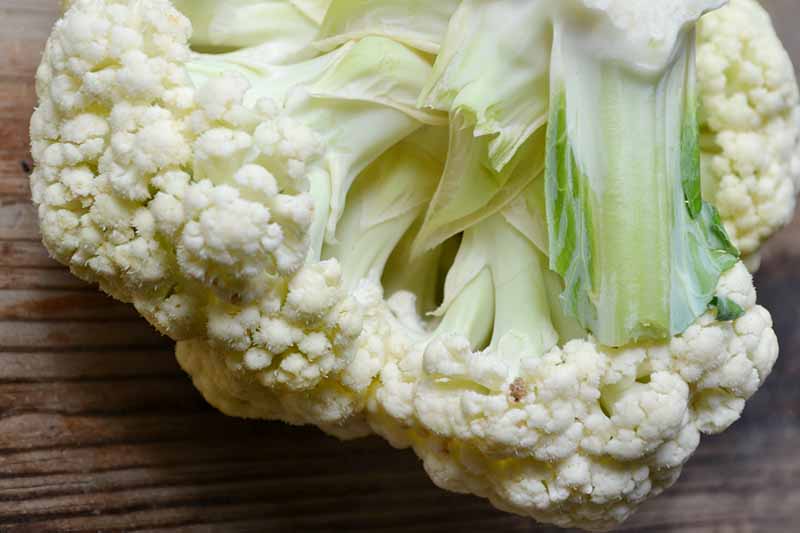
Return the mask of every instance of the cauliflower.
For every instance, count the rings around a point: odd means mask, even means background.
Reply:
[[[769,16],[755,0],[731,0],[729,5],[702,18],[698,26],[697,66],[702,109],[701,140],[703,147],[703,193],[719,210],[729,234],[745,256],[751,256],[756,265],[759,246],[793,217],[796,195],[800,189],[800,101],[792,62],[774,31]]]
[[[479,246],[490,246],[490,272],[475,278],[449,309],[444,320],[463,325],[455,334],[446,325],[410,349],[405,357],[390,362],[383,370],[367,417],[374,429],[398,447],[413,447],[433,481],[444,489],[487,497],[498,508],[566,527],[580,527],[592,530],[611,528],[629,517],[639,504],[671,486],[698,445],[701,433],[718,434],[738,419],[747,400],[763,383],[777,358],[778,346],[769,313],[757,305],[750,275],[741,263],[726,273],[718,284],[717,296],[734,301],[745,313],[733,321],[721,321],[714,309],[705,314],[680,335],[658,342],[640,342],[617,348],[604,347],[591,335],[576,336],[575,330],[551,306],[558,300],[539,293],[537,305],[529,305],[534,288],[526,278],[505,275],[512,254],[528,253],[531,267],[545,277],[541,253],[503,218],[487,221],[498,246],[483,238]],[[494,316],[473,318],[475,301],[490,308],[494,299]],[[535,318],[521,309],[520,298],[536,311]],[[491,341],[477,340],[491,332]],[[519,241],[513,247],[505,239]]]
[[[375,159],[427,123],[442,124],[444,118],[415,108],[415,99],[432,67],[414,51],[385,37],[371,37],[343,45],[329,53],[283,67],[259,60],[251,48],[213,56],[193,53],[189,46],[191,24],[165,0],[118,1],[82,0],[75,3],[55,27],[36,78],[40,104],[31,121],[32,152],[38,165],[30,181],[34,200],[38,205],[44,242],[53,255],[84,279],[97,282],[111,295],[131,303],[162,332],[177,340],[204,338],[231,358],[238,358],[268,386],[290,391],[307,391],[347,365],[362,328],[362,306],[342,283],[341,257],[320,261],[325,233],[334,235],[344,200],[356,176]],[[435,183],[436,167],[420,162],[425,172],[411,177]],[[419,209],[419,196],[410,199],[409,210]],[[380,213],[382,207],[364,206]]]
[[[396,320],[383,300],[380,275],[398,241],[420,215],[441,172],[442,163],[434,158],[421,156],[410,139],[394,147],[367,169],[351,191],[347,210],[338,225],[335,242],[325,244],[321,253],[322,262],[308,265],[290,281],[285,298],[266,312],[254,308],[238,310],[235,315],[225,308],[209,310],[209,339],[178,343],[177,355],[179,362],[190,375],[198,376],[196,384],[210,402],[230,414],[246,417],[278,419],[297,424],[312,423],[341,438],[363,437],[368,427],[363,413],[368,391],[386,361],[404,353],[404,336],[391,326]],[[211,353],[222,361],[212,364],[207,361]],[[265,393],[251,394],[253,388],[265,388]],[[276,391],[282,391],[274,401],[268,400]],[[422,138],[439,132],[432,133],[422,132]],[[277,411],[275,404],[285,406]]]
[[[751,276],[742,263],[791,214],[798,174],[798,96],[791,66],[762,10],[751,0],[737,0],[719,10],[723,0],[667,0],[656,5],[642,0],[464,0],[409,4],[405,1],[285,0],[259,1],[75,0],[54,29],[37,75],[38,106],[31,121],[32,191],[47,249],[78,276],[136,307],[158,330],[178,342],[175,356],[207,400],[228,415],[314,425],[344,440],[377,432],[395,446],[413,448],[437,486],[484,497],[502,509],[566,527],[606,529],[623,522],[642,502],[671,486],[704,434],[719,433],[732,424],[771,371],[779,350],[768,311],[758,306]]]

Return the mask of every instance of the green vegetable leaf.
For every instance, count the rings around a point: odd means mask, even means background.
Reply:
[[[437,246],[448,239],[503,209],[540,175],[544,168],[544,145],[545,129],[541,129],[524,144],[509,164],[499,172],[495,171],[487,161],[488,137],[476,137],[470,123],[461,114],[451,117],[449,150],[445,169],[439,186],[428,208],[424,222],[414,244],[415,256]]]
[[[338,225],[335,242],[326,244],[322,253],[323,258],[337,257],[341,264],[345,282],[349,286],[354,286],[361,279],[380,275],[393,250],[415,221],[419,218],[432,195],[441,172],[441,163],[416,150],[412,143],[401,142],[386,152],[359,175],[349,193],[345,212]]]
[[[310,58],[316,55],[310,46],[319,31],[319,23],[312,19],[304,7],[291,0],[238,0],[234,1],[204,0],[171,0],[175,7],[191,20],[193,29],[191,43],[196,51],[219,53],[248,49],[251,55],[261,61],[276,64]],[[320,4],[322,0],[305,0],[309,4]]]
[[[368,37],[353,45],[347,53],[340,55],[337,62],[325,72],[324,76],[309,88],[309,92],[313,97],[372,102],[397,109],[423,123],[433,125],[447,125],[447,115],[431,110],[421,110],[415,105],[422,84],[430,76],[431,66],[427,60],[414,51],[390,39],[378,37]]]
[[[738,261],[739,254],[727,235],[715,209],[701,199],[699,133],[695,93],[694,36],[690,31],[680,38],[674,55],[662,71],[645,73],[589,51],[573,32],[556,33],[553,55],[551,117],[548,125],[546,187],[550,266],[565,281],[562,299],[565,310],[606,345],[619,346],[642,339],[664,339],[682,332],[708,309],[721,275]]]
[[[371,0],[367,1],[349,0],[332,0],[323,21],[319,40],[315,44],[320,50],[330,50],[346,42],[372,35],[387,37],[422,51],[434,54],[438,52],[450,18],[462,0]]]
[[[717,309],[717,320],[722,321],[734,321],[743,316],[745,313],[744,309],[733,301],[724,297],[717,296],[712,300],[711,305]]]
[[[684,126],[681,133],[681,172],[683,189],[690,216],[696,219],[703,207],[700,161],[699,129],[697,125],[697,106],[693,95],[687,95],[687,118],[684,122]]]
[[[420,96],[419,105],[448,111],[452,114],[464,114],[475,125],[475,137],[487,137],[488,158],[487,165],[498,173],[507,165],[529,137],[546,123],[549,85],[548,78],[549,53],[551,34],[546,2],[523,0],[499,0],[488,2],[477,0],[464,0],[452,18],[442,48],[435,62],[433,75]]]

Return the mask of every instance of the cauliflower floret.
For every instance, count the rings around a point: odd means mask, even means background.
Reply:
[[[361,89],[359,107],[337,103],[352,98],[348,83],[359,84],[358,76],[371,76],[370,65],[390,58],[412,69],[400,69],[396,75],[417,74],[412,84],[422,85],[431,65],[405,47],[385,39],[366,39],[304,63],[283,67],[258,62],[255,55],[202,56],[189,50],[190,22],[166,0],[80,0],[73,3],[54,29],[36,78],[40,103],[31,121],[32,152],[37,165],[30,182],[48,249],[82,278],[94,282],[119,299],[131,302],[161,331],[178,340],[203,335],[209,306],[228,305],[245,309],[264,298],[276,281],[287,283],[306,261],[319,261],[321,226],[335,228],[335,221],[327,221],[326,189],[345,193],[354,178],[371,160],[421,126],[420,122],[394,107],[392,96],[377,85],[378,96]],[[349,139],[372,121],[387,126],[381,135],[361,135],[362,146],[329,138],[330,123],[344,124],[334,132]],[[308,86],[326,78],[345,87],[318,85],[326,100],[321,104],[308,94]],[[307,351],[326,352],[325,343],[307,341]],[[407,86],[396,83],[403,98]],[[344,68],[344,75],[337,78],[335,68]]]
[[[702,108],[703,176],[704,197],[717,207],[731,237],[745,256],[756,254],[762,243],[792,218],[800,182],[800,100],[792,62],[777,36],[767,13],[755,0],[732,0],[728,5],[703,17],[698,26],[697,66]]]
[[[368,37],[296,65],[278,66],[258,59],[258,49],[218,55],[193,53],[189,48],[190,22],[167,0],[76,0],[54,28],[36,79],[40,104],[31,121],[32,150],[37,166],[31,181],[46,244],[56,258],[119,299],[130,302],[165,335],[206,348],[187,350],[224,361],[224,366],[186,364],[193,371],[230,372],[224,379],[258,383],[264,403],[285,392],[284,407],[252,406],[247,413],[327,425],[342,434],[361,407],[388,349],[382,337],[389,327],[375,317],[387,313],[376,281],[356,287],[366,270],[351,283],[342,276],[339,257],[322,258],[325,231],[336,232],[338,217],[330,212],[364,169],[426,123],[442,124],[441,116],[406,105],[407,99],[420,91],[432,68],[427,59],[387,38]],[[378,233],[365,243],[366,255],[354,250],[352,263],[371,258],[373,242],[387,248],[383,261],[421,210],[433,186],[414,188],[421,179],[433,184],[440,167],[419,172],[402,157],[403,165],[384,164],[391,183],[411,190],[406,203],[388,194],[376,196],[385,204],[364,207]],[[200,383],[222,383],[222,378],[196,379]],[[351,227],[361,218],[344,217]],[[354,227],[351,242],[363,235]],[[387,219],[384,206],[396,211]]]
[[[408,351],[412,333],[418,338],[425,336],[424,327],[411,328],[401,325],[417,314],[414,295],[399,293],[386,301],[376,273],[382,269],[397,241],[420,213],[425,197],[441,168],[410,156],[417,147],[401,143],[361,175],[350,196],[351,208],[340,223],[337,242],[325,245],[323,255],[339,258],[304,265],[287,283],[272,283],[270,292],[249,306],[212,305],[209,310],[208,342],[179,343],[178,357],[211,403],[231,412],[252,417],[277,418],[293,423],[311,423],[338,437],[362,436],[368,429],[365,410],[378,375],[388,362],[398,360]],[[251,401],[237,411],[228,400],[229,393],[218,391],[221,382],[229,383],[228,388],[260,386],[270,393],[255,395]],[[190,359],[209,357],[219,360],[213,364],[193,363]],[[216,377],[208,379],[196,373],[215,372]],[[400,150],[409,158],[396,158]]]
[[[192,58],[187,42],[191,24],[164,0],[124,1],[81,0],[56,24],[36,78],[40,104],[31,120],[32,151],[37,165],[30,181],[34,200],[38,205],[44,242],[53,255],[86,280],[99,282],[102,288],[121,300],[133,302],[161,331],[175,338],[191,337],[203,331],[205,298],[197,292],[208,286],[224,299],[240,301],[259,297],[259,278],[271,272],[289,276],[300,267],[306,255],[313,208],[306,180],[282,175],[283,167],[294,163],[270,150],[266,155],[253,140],[257,128],[285,119],[277,106],[267,101],[248,108],[242,104],[250,83],[237,76],[221,77],[196,90],[184,65]],[[301,150],[309,158],[319,156],[317,151]]]
[[[351,360],[351,346],[362,330],[362,305],[346,294],[341,285],[341,274],[336,260],[303,267],[284,289],[279,286],[254,306],[229,310],[224,305],[212,306],[209,311],[209,341],[228,357],[228,364],[254,373],[263,386],[277,390],[311,390],[329,375],[340,372]]]
[[[591,338],[573,340],[540,356],[525,356],[523,344],[501,341],[499,351],[472,352],[468,340],[452,333],[420,345],[403,359],[386,365],[370,405],[370,423],[397,446],[413,446],[436,485],[489,498],[497,507],[565,527],[608,528],[626,519],[640,503],[670,486],[698,445],[700,433],[720,433],[738,419],[747,399],[762,385],[775,362],[779,348],[768,312],[756,305],[752,279],[741,262],[721,278],[717,293],[743,307],[744,315],[732,322],[719,322],[710,310],[684,333],[668,341],[617,349],[602,348]],[[501,351],[523,347],[517,371],[506,362],[515,359]]]
[[[233,291],[240,300],[250,300],[258,296],[259,286],[252,282],[270,271],[291,275],[302,264],[306,250],[304,232],[311,224],[312,203],[309,197],[294,197],[279,194],[273,178],[262,192],[264,196],[261,201],[244,199],[239,188],[226,185],[215,186],[208,180],[193,184],[188,188],[183,199],[182,209],[186,222],[180,234],[177,249],[178,264],[185,275],[201,283],[214,287],[227,300]],[[272,178],[264,167],[249,165],[241,168],[236,177],[249,173]],[[292,212],[296,206],[297,217]]]
[[[405,337],[397,327],[389,309],[383,301],[381,288],[373,282],[363,281],[349,297],[338,287],[339,275],[334,261],[302,269],[295,279],[301,282],[297,288],[290,287],[282,302],[276,302],[232,316],[211,314],[210,320],[211,342],[195,340],[178,343],[176,355],[184,370],[189,373],[207,401],[227,414],[250,418],[278,419],[293,424],[313,424],[339,438],[357,438],[371,432],[363,414],[368,391],[387,360],[397,359],[406,352]],[[293,305],[293,291],[307,289],[320,293],[315,303],[303,297],[302,310]]]

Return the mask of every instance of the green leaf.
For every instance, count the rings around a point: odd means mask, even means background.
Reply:
[[[367,37],[349,46],[345,45],[347,52],[338,56],[336,62],[326,70],[323,76],[306,89],[311,99],[300,101],[297,108],[290,109],[292,116],[301,120],[319,133],[326,146],[324,164],[330,175],[331,209],[327,231],[328,241],[335,240],[336,226],[343,213],[347,195],[357,175],[387,150],[426,124],[438,124],[445,120],[432,113],[417,109],[414,104],[415,98],[430,75],[431,66],[424,57],[404,45],[383,37]]]
[[[597,311],[591,297],[595,293],[594,268],[592,262],[595,255],[595,241],[591,197],[588,180],[579,167],[567,134],[566,91],[558,91],[558,96],[553,102],[547,134],[546,186],[546,207],[549,232],[549,254],[550,269],[562,275],[565,284],[562,300],[566,313],[577,318],[586,326],[597,321]]]
[[[316,24],[320,27],[322,25],[325,15],[328,10],[332,0],[289,0],[295,7],[303,13]]]
[[[701,192],[693,32],[682,35],[674,55],[662,71],[645,73],[608,59],[586,48],[580,37],[567,31],[556,34],[552,69],[554,102],[548,126],[546,188],[550,267],[564,279],[563,303],[565,310],[606,345],[620,346],[643,339],[664,339],[682,332],[706,311],[713,297],[721,274],[737,263],[739,254],[726,233],[715,208],[703,201]]]
[[[554,346],[560,337],[552,322],[546,279],[546,258],[527,237],[518,231],[501,214],[496,214],[465,230],[458,253],[446,279],[444,303],[438,312],[443,318],[437,334],[454,331],[473,339],[480,339],[482,334],[491,332],[491,355],[503,358],[512,369],[521,363],[523,357],[538,357]],[[490,312],[491,322],[487,326],[484,315],[487,305],[491,306]],[[483,320],[474,320],[473,316],[480,316]],[[467,320],[458,322],[454,317]],[[484,347],[472,345],[478,350]]]
[[[544,125],[547,119],[549,82],[548,77],[550,39],[551,35],[547,3],[527,0],[464,0],[452,18],[442,48],[436,60],[432,77],[420,96],[420,105],[467,116],[474,125],[476,137],[487,137],[488,166],[498,173],[507,165],[530,136]]]
[[[699,215],[703,205],[700,165],[700,154],[699,131],[697,124],[697,106],[695,96],[691,94],[686,99],[687,115],[681,135],[681,172],[683,189],[690,216],[694,219]]]
[[[392,252],[414,222],[419,218],[432,195],[441,172],[441,163],[416,150],[412,143],[401,142],[386,152],[358,176],[348,196],[345,212],[338,225],[335,242],[326,244],[322,252],[322,259],[336,257],[341,264],[346,285],[353,288],[359,280],[372,276],[380,276]]]
[[[716,308],[717,312],[717,320],[722,321],[734,321],[743,316],[745,313],[744,309],[733,301],[724,297],[717,296],[711,301],[711,306]]]
[[[394,108],[425,124],[434,125],[447,125],[447,115],[436,111],[419,109],[416,104],[420,90],[431,73],[431,65],[425,58],[402,44],[383,37],[367,37],[352,45],[346,54],[340,55],[338,61],[317,81],[308,90],[313,97],[370,102]]]
[[[414,245],[415,255],[420,254],[437,246],[449,238],[476,224],[503,209],[527,187],[544,169],[544,142],[545,130],[541,129],[525,143],[508,165],[501,172],[494,171],[487,159],[487,146],[490,141],[488,137],[475,137],[473,129],[463,116],[457,115],[451,118],[448,158],[440,184],[426,214],[424,223]]]
[[[546,217],[546,207],[545,180],[543,174],[535,179],[533,183],[526,188],[521,195],[509,204],[502,212],[504,219],[518,231],[524,235],[544,254],[549,254],[548,229]]]
[[[310,48],[319,31],[319,25],[291,0],[226,0],[172,0],[173,5],[191,20],[193,30],[190,42],[195,50],[217,54],[250,48],[250,52],[261,61],[276,64],[314,57],[314,51]],[[313,4],[320,0],[312,0]]]
[[[422,51],[433,54],[438,53],[449,19],[462,0],[332,0],[323,22],[319,40],[315,44],[320,50],[331,50],[348,41],[360,39],[367,36],[384,36]]]

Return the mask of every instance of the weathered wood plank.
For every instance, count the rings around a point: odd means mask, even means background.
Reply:
[[[163,412],[122,417],[100,417],[89,414],[70,416],[57,414],[33,413],[14,414],[0,419],[0,453],[7,453],[12,450],[38,449],[47,448],[55,451],[62,447],[75,447],[93,445],[161,440],[188,440],[197,426],[212,423],[218,414],[212,412],[191,415],[177,414],[167,408]]]
[[[24,240],[39,241],[40,235],[38,225],[38,219],[36,209],[30,201],[26,198],[20,198],[20,199],[0,201],[0,240]]]
[[[49,256],[48,253],[40,243],[31,241],[0,241],[0,267],[29,268],[42,268],[63,269],[63,266],[58,263]]]
[[[0,367],[3,371],[0,375],[0,385],[11,382],[42,383],[55,382],[94,381],[101,382],[105,380],[113,382],[122,378],[179,376],[181,372],[174,358],[171,345],[140,350],[113,351],[47,352],[0,352]]]
[[[31,162],[28,153],[8,153],[4,155],[2,150],[0,150],[0,197],[5,199],[30,198],[30,187],[28,178],[24,173],[22,169],[23,161]]]
[[[46,37],[58,11],[58,0],[0,0],[0,243],[0,532],[152,530],[209,533],[324,530],[413,532],[418,531],[557,531],[497,511],[476,498],[445,493],[432,485],[411,452],[392,450],[376,438],[342,444],[312,429],[228,419],[208,408],[171,357],[171,346],[127,306],[113,302],[51,260],[40,244],[23,161],[29,163],[27,128],[35,98],[32,78]],[[772,311],[784,352],[766,387],[749,404],[742,420],[724,435],[705,439],[678,485],[644,507],[622,530],[636,532],[735,533],[795,531],[800,520],[800,386],[800,218],[765,248],[763,268],[757,278],[760,301]],[[775,21],[800,58],[796,0],[767,0],[780,16]]]
[[[32,79],[24,80],[11,80],[4,78],[0,78],[0,117],[4,117],[12,115],[21,116],[30,115],[35,104],[36,104],[34,83]]]
[[[111,321],[102,323],[71,321],[36,322],[0,320],[0,350],[10,351],[39,350],[47,349],[56,350],[93,349],[104,347],[142,347],[164,346],[167,342],[152,327],[140,319],[125,321]]]
[[[23,115],[16,113],[10,116],[3,117],[3,119],[0,123],[0,139],[3,139],[3,145],[5,150],[12,151],[18,151],[27,150],[29,146],[28,126],[29,124],[30,110]]]
[[[70,274],[66,268],[55,269],[51,268],[0,267],[0,290],[12,289],[29,290],[37,289],[42,290],[79,290],[88,291],[97,289],[89,285]]]
[[[43,44],[47,37],[54,21],[57,17],[60,2],[56,0],[37,0],[33,1],[19,0],[5,0],[0,8],[0,20],[4,21],[2,37],[3,51],[0,55],[0,79],[12,81],[29,82],[35,72],[36,67],[40,61]]]
[[[108,297],[97,291],[54,291],[26,290],[0,290],[0,320],[25,320],[29,321],[38,320],[48,321],[55,320],[71,320],[103,322],[137,319],[139,316],[131,305],[124,304]]]
[[[130,413],[134,404],[137,411],[151,411],[160,412],[166,406],[175,411],[197,408],[199,402],[194,400],[190,383],[178,374],[165,377],[153,377],[141,376],[134,379],[125,379],[83,382],[0,383],[0,418],[12,416],[22,413],[41,413],[49,415],[66,415],[91,414],[98,416],[116,416]],[[0,479],[0,493],[3,489],[3,483]],[[125,364],[121,360],[117,364]]]

